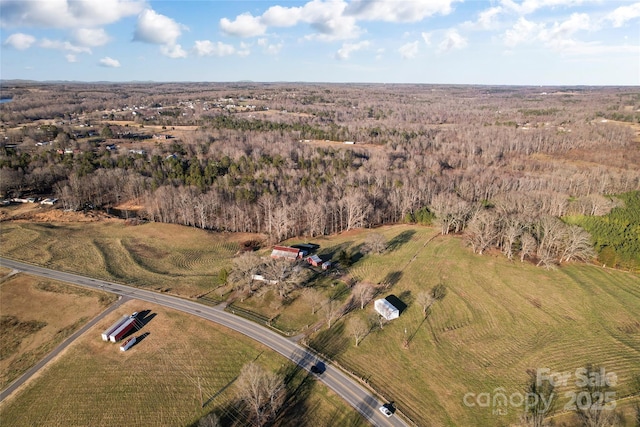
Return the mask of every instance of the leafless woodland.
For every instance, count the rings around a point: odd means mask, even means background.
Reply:
[[[618,203],[608,195],[640,189],[640,144],[637,136],[640,119],[640,89],[633,87],[544,87],[248,83],[98,84],[2,82],[2,93],[14,98],[0,106],[0,116],[4,141],[0,159],[2,175],[0,190],[6,196],[55,195],[67,209],[110,209],[127,203],[141,207],[136,214],[153,221],[177,223],[205,229],[265,233],[274,242],[293,236],[315,236],[398,222],[437,222],[443,234],[464,232],[472,249],[478,253],[496,247],[510,258],[530,259],[544,265],[592,256],[584,230],[568,226],[557,219],[571,213],[602,215]]]

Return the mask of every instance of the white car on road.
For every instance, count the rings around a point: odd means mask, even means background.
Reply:
[[[391,417],[393,414],[393,412],[386,406],[388,405],[383,405],[378,409],[387,417]]]

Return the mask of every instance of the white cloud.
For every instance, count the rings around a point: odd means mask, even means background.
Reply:
[[[640,3],[635,3],[628,6],[623,6],[616,9],[607,15],[605,19],[610,20],[615,28],[621,27],[631,20],[636,19],[640,17]]]
[[[462,36],[455,29],[451,29],[446,32],[443,40],[438,46],[438,52],[444,52],[449,51],[455,49],[464,49],[467,45],[467,40]]]
[[[513,0],[500,0],[503,7],[516,13],[522,15],[530,14],[540,9],[547,8],[569,8],[581,5],[581,4],[585,3],[599,1],[597,0],[525,0],[519,3]]]
[[[120,62],[117,60],[107,56],[99,60],[99,65],[104,67],[111,68],[117,68],[121,66]]]
[[[264,38],[261,38],[257,40],[258,47],[259,46],[263,48],[263,52],[270,55],[274,55],[278,54],[281,50],[283,46],[283,43],[277,43],[275,44],[269,43],[268,39]]]
[[[412,59],[416,57],[418,53],[419,45],[419,41],[413,41],[415,42],[411,42],[407,43],[400,47],[398,51],[403,59]]]
[[[52,40],[45,38],[40,41],[39,46],[43,48],[49,49],[53,49],[67,51],[75,53],[92,53],[91,49],[85,46],[78,46],[71,43],[67,41]]]
[[[198,40],[200,41],[195,41],[194,48],[196,55],[201,56],[226,56],[234,54],[235,50],[234,46],[220,42],[214,43],[208,40]]]
[[[125,17],[138,14],[146,4],[145,0],[58,0],[36,1],[14,0],[0,0],[0,8],[3,12],[0,16],[0,25],[4,27],[16,27],[20,26],[46,28],[87,28],[100,26],[113,23]]]
[[[134,41],[138,41],[160,45],[160,52],[164,55],[171,58],[183,58],[187,57],[187,52],[176,42],[183,32],[187,27],[164,15],[160,14],[150,9],[145,9],[138,17],[136,28],[134,34]]]
[[[505,45],[509,47],[514,47],[522,43],[541,43],[547,48],[566,53],[576,51],[578,46],[584,47],[586,44],[580,42],[573,39],[572,36],[579,31],[589,31],[597,29],[597,25],[592,22],[588,14],[581,13],[574,13],[566,20],[560,23],[556,22],[549,28],[543,23],[535,23],[527,20],[521,17],[511,29],[506,31],[503,37]]]
[[[188,56],[186,51],[182,48],[180,44],[173,45],[164,45],[159,48],[162,54],[170,58],[176,59],[181,58],[185,58]]]
[[[311,25],[311,27],[320,33],[315,38],[328,41],[349,39],[357,37],[361,34],[361,30],[357,25],[356,18],[345,14],[347,3],[341,0],[329,1],[313,0],[310,2],[306,3],[302,9],[303,20]]]
[[[289,27],[304,23],[309,24],[317,33],[306,36],[305,39],[316,39],[328,41],[349,39],[357,37],[363,32],[356,24],[356,18],[344,14],[347,4],[344,0],[312,0],[300,7],[292,7],[272,6],[260,16],[254,16],[249,13],[238,15],[233,21],[224,17],[220,21],[220,28],[226,35],[241,37],[254,37],[264,35],[269,27]]]
[[[302,20],[304,15],[302,7],[284,7],[277,5],[269,8],[260,18],[261,23],[266,26],[285,27],[293,26]]]
[[[10,46],[18,50],[25,50],[31,47],[35,42],[36,38],[30,35],[22,33],[13,33],[5,40],[4,45]]]
[[[342,47],[337,51],[335,55],[336,59],[343,60],[349,59],[351,53],[355,52],[359,50],[364,49],[370,46],[370,41],[362,41],[357,43],[343,43]]]
[[[477,24],[481,29],[488,30],[494,29],[496,22],[498,16],[502,13],[503,9],[500,7],[493,7],[483,11],[479,15]]]
[[[334,18],[330,18],[326,20],[318,20],[311,23],[311,27],[319,33],[306,38],[315,39],[326,41],[331,41],[357,38],[362,34],[362,30],[356,25],[356,20],[348,17],[339,16]]]
[[[76,55],[74,54],[69,54],[65,55],[66,60],[70,63],[74,63],[78,61]]]
[[[183,26],[167,16],[161,15],[150,9],[145,9],[138,17],[137,23],[134,35],[134,40],[153,44],[166,45],[175,45],[182,32]]]
[[[547,33],[546,37],[551,38],[562,38],[570,36],[581,30],[592,30],[592,24],[589,15],[582,13],[573,13],[569,19],[561,23],[556,22],[552,28]]]
[[[233,21],[223,17],[220,21],[220,27],[223,32],[228,35],[242,37],[252,37],[262,35],[266,32],[267,27],[261,21],[260,17],[254,17],[249,13],[245,13],[235,17],[237,18]]]
[[[74,31],[74,36],[77,43],[83,46],[95,47],[100,46],[107,44],[110,40],[110,38],[104,29],[98,28],[81,28]]]
[[[529,21],[522,17],[520,17],[512,29],[506,30],[503,38],[505,45],[509,47],[514,47],[522,42],[531,41],[536,38],[539,32],[543,30],[545,24],[539,24]]]
[[[353,0],[348,5],[345,12],[346,14],[363,20],[393,22],[419,22],[425,18],[436,14],[447,15],[452,12],[452,4],[462,0],[416,0],[408,1],[386,0],[378,0],[374,1],[366,0]]]
[[[426,45],[431,45],[431,38],[432,34],[431,33],[423,32],[422,31],[421,36],[423,40]]]
[[[237,52],[237,55],[243,57],[249,56],[251,52],[250,48],[251,46],[251,44],[250,44],[242,42],[240,44],[240,48]]]

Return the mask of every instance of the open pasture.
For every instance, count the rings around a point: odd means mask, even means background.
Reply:
[[[19,274],[4,279],[0,285],[0,317],[1,321],[0,332],[0,388],[4,388],[30,368],[66,338],[90,319],[98,314],[116,299],[115,295],[85,289],[38,277]]]
[[[230,267],[230,260],[240,248],[243,241],[252,238],[248,235],[238,234],[210,233],[197,229],[169,224],[149,223],[136,226],[126,226],[123,220],[84,223],[6,221],[0,231],[3,243],[1,251],[3,256],[67,271],[77,272],[94,277],[176,294],[189,297],[202,294],[216,287],[219,270]]]
[[[15,396],[0,406],[0,416],[6,425],[25,426],[32,425],[101,426],[134,425],[182,426],[195,424],[199,418],[213,410],[221,419],[234,421],[234,413],[228,410],[228,405],[235,397],[234,382],[244,364],[254,360],[267,369],[289,375],[287,386],[290,406],[284,410],[281,425],[292,425],[291,420],[300,426],[362,426],[366,424],[357,413],[305,372],[296,369],[282,357],[245,337],[207,321],[147,303],[130,300],[80,338],[57,360]],[[145,325],[133,335],[142,339],[126,352],[121,352],[117,344],[101,341],[100,333],[120,316],[135,311],[144,312]]]

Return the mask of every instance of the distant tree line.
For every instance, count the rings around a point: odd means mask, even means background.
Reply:
[[[531,259],[544,265],[589,257],[584,230],[556,221],[567,214],[604,215],[619,203],[605,195],[640,190],[640,157],[633,149],[634,134],[627,126],[600,121],[597,114],[604,105],[637,105],[638,98],[616,87],[584,92],[575,87],[570,95],[540,96],[540,88],[515,88],[497,91],[482,87],[303,85],[172,85],[68,85],[40,87],[36,97],[32,85],[11,88],[15,100],[0,107],[6,137],[18,145],[0,149],[0,191],[5,194],[55,194],[67,209],[110,208],[133,199],[145,207],[141,215],[155,221],[176,223],[213,230],[266,233],[274,242],[298,235],[314,236],[397,222],[438,223],[443,234],[464,232],[473,250],[480,253],[494,247],[510,258]],[[182,134],[180,139],[154,143],[145,154],[106,150],[104,142],[116,128],[101,124],[105,111],[125,105],[164,105],[172,116],[157,115],[158,125],[197,124],[197,130]],[[201,106],[222,98],[250,99],[253,104],[288,113],[253,115],[234,114]],[[100,134],[93,139],[78,134],[78,127],[69,123],[54,125],[24,125],[18,129],[8,129],[8,125],[47,117],[93,123]],[[53,146],[35,147],[34,141],[54,140]],[[324,142],[328,140],[358,142],[349,146]],[[57,148],[73,148],[73,154],[58,154]],[[188,99],[195,100],[189,108],[182,105]]]

